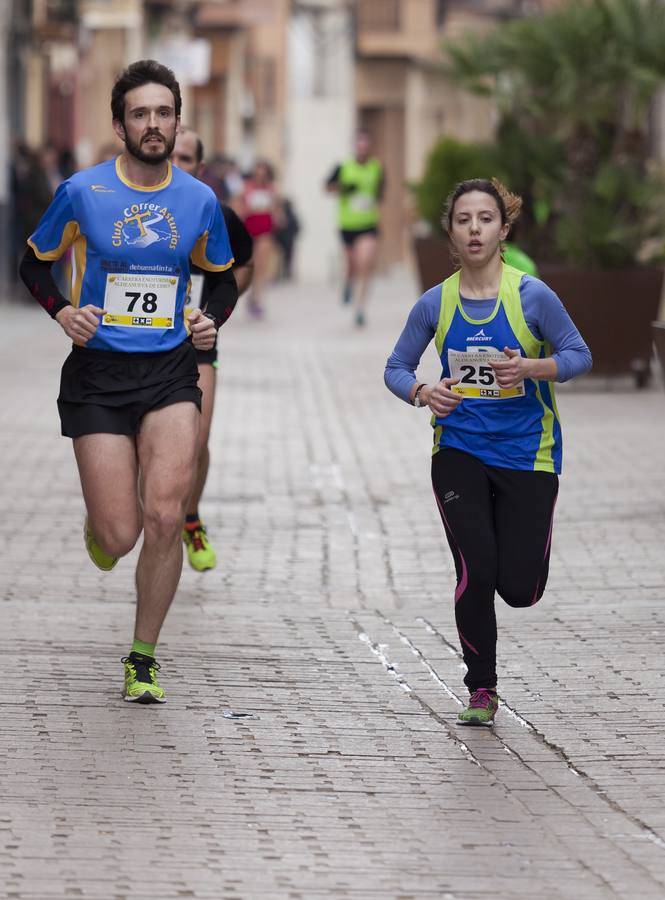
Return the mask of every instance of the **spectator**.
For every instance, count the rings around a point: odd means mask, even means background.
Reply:
[[[279,202],[279,211],[278,224],[274,231],[274,236],[280,255],[279,279],[288,281],[292,280],[292,263],[296,239],[300,229],[300,223],[296,215],[291,201],[287,198],[282,198]]]

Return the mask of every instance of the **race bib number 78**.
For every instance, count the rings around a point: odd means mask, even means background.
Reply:
[[[448,350],[448,362],[452,379],[458,379],[458,383],[450,387],[451,391],[466,398],[486,399],[505,399],[525,396],[524,381],[511,388],[502,388],[498,385],[491,362],[504,361],[509,358],[503,353],[498,351],[478,352],[469,352],[453,350]]]
[[[167,275],[118,273],[107,276],[104,304],[106,314],[103,319],[104,325],[129,327],[170,329],[174,327],[174,321],[178,282],[178,277]]]

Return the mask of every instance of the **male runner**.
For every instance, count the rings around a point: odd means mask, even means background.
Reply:
[[[215,568],[216,554],[209,541],[205,527],[201,520],[198,508],[206,481],[210,461],[209,440],[215,396],[217,360],[216,342],[210,350],[196,350],[200,386],[202,393],[201,420],[197,452],[196,477],[186,510],[186,517],[183,538],[191,567],[199,571]],[[232,269],[240,294],[244,292],[251,282],[253,272],[252,253],[252,239],[238,215],[228,206],[220,204],[229,237],[234,263]],[[177,133],[171,160],[174,165],[198,179],[206,168],[203,161],[204,152],[202,141],[193,129],[181,125]],[[205,309],[209,292],[208,277],[196,266],[191,266],[191,288],[186,307]]]
[[[111,100],[113,129],[126,148],[118,158],[75,174],[61,185],[30,241],[20,271],[30,291],[75,344],[63,367],[58,404],[63,434],[72,438],[87,512],[84,533],[89,556],[100,569],[109,570],[134,546],[143,530],[143,543],[136,571],[137,604],[134,641],[125,664],[124,700],[143,703],[164,702],[165,695],[156,678],[155,645],[178,584],[182,567],[181,531],[196,466],[196,445],[200,415],[200,393],[194,348],[211,349],[219,326],[230,316],[238,299],[227,232],[213,191],[169,163],[181,109],[180,88],[171,70],[150,59],[131,64],[114,84]],[[190,257],[210,274],[210,291],[206,314],[196,309],[189,318],[190,344],[183,315]],[[69,246],[73,247],[72,304],[59,293],[49,269]]]
[[[375,266],[378,244],[379,222],[379,203],[384,193],[385,179],[383,167],[379,160],[371,155],[371,139],[367,132],[359,131],[356,136],[354,156],[336,167],[327,179],[326,189],[338,195],[338,225],[346,256],[346,273],[343,294],[343,303],[350,303],[355,300],[355,322],[358,327],[365,325],[365,311],[370,280]]]

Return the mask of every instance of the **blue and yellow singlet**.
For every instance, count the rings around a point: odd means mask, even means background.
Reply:
[[[119,158],[77,173],[59,186],[54,199],[28,242],[40,260],[58,260],[69,247],[73,247],[71,301],[76,306],[91,304],[106,310],[95,336],[87,344],[88,348],[126,352],[163,352],[178,346],[187,336],[183,313],[190,276],[190,259],[202,269],[213,272],[228,269],[233,262],[227,231],[217,199],[209,187],[169,163],[165,181],[148,188],[133,184],[123,176]]]
[[[460,272],[455,274],[442,283],[440,314],[435,340],[442,366],[442,378],[457,377],[461,381],[451,389],[463,395],[463,402],[445,418],[434,418],[434,453],[443,448],[454,448],[475,455],[487,465],[522,470],[534,470],[559,473],[561,469],[562,448],[561,429],[555,400],[553,383],[543,380],[526,379],[518,388],[500,389],[496,383],[489,361],[492,354],[503,354],[504,347],[518,349],[526,358],[545,358],[552,354],[546,341],[538,340],[528,328],[521,305],[519,288],[524,273],[504,264],[499,292],[492,314],[482,319],[471,319],[464,310],[459,295]]]

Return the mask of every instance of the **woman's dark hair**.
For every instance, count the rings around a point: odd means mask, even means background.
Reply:
[[[474,191],[482,192],[492,196],[495,200],[501,216],[502,224],[508,224],[512,225],[519,215],[523,200],[517,195],[512,193],[496,178],[490,179],[470,179],[457,184],[446,200],[442,223],[449,232],[452,228],[452,219],[455,205],[458,199],[465,194]]]
[[[154,60],[140,60],[127,67],[118,78],[113,86],[111,98],[111,109],[113,119],[124,123],[125,94],[129,91],[149,83],[156,83],[166,87],[173,93],[176,117],[180,116],[182,103],[179,84],[172,70]]]
[[[252,168],[252,173],[260,166],[265,168],[268,179],[270,183],[274,182],[276,175],[275,167],[273,165],[270,161],[264,158],[256,159]]]

